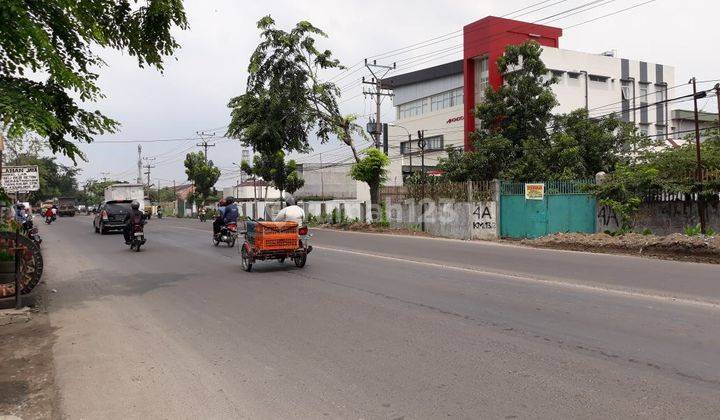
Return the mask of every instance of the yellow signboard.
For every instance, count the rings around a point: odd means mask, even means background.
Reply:
[[[544,200],[544,195],[545,183],[525,183],[525,200]]]

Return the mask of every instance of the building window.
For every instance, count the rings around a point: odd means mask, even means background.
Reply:
[[[648,86],[644,84],[640,84],[639,89],[639,98],[641,103],[647,103],[648,99]]]
[[[625,100],[629,100],[632,98],[631,91],[631,87],[630,82],[626,81],[622,81],[621,89],[622,95],[622,99]]]
[[[656,128],[657,138],[664,138],[666,134],[666,128],[663,126],[657,126]]]
[[[645,125],[639,125],[638,129],[639,133],[645,136],[649,135],[648,134],[648,127]]]
[[[463,101],[463,88],[459,88],[451,91],[444,92],[430,97],[430,111],[432,112],[440,110],[451,107],[462,105]]]
[[[425,142],[426,146],[425,151],[438,151],[443,150],[444,146],[444,136],[442,135],[435,136],[425,137]],[[400,143],[400,154],[405,155],[412,153],[421,153],[421,150],[418,145],[418,140],[408,140]]]
[[[570,72],[568,72],[568,75],[570,79],[579,79],[580,75],[580,73]]]
[[[481,103],[484,98],[485,92],[489,84],[489,61],[488,57],[483,57],[475,60],[475,104]]]
[[[665,101],[665,91],[663,87],[658,86],[656,92],[656,101],[659,102]]]

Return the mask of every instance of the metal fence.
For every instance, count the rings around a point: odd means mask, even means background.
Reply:
[[[504,196],[511,195],[525,195],[525,185],[528,184],[541,183],[545,185],[544,190],[544,195],[581,195],[588,194],[588,186],[595,184],[595,180],[588,180],[556,181],[528,182],[517,182],[501,181],[500,194]]]

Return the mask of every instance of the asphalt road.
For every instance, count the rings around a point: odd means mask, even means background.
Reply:
[[[315,231],[314,249],[304,270],[274,262],[258,263],[253,273],[242,272],[236,249],[211,246],[209,223],[176,219],[152,220],[147,228],[148,243],[141,253],[130,252],[119,235],[95,235],[89,217],[63,218],[51,226],[42,226],[48,288],[57,289],[50,302],[50,318],[57,337],[53,352],[63,414],[68,418],[530,418],[679,418],[719,418],[720,406],[720,269],[716,266],[515,247],[494,244],[322,231]]]

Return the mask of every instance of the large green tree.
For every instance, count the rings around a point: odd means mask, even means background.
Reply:
[[[188,180],[193,182],[195,191],[193,195],[197,204],[204,205],[214,193],[213,188],[215,184],[218,180],[221,174],[220,168],[215,167],[212,161],[206,159],[205,155],[201,152],[192,152],[187,154],[184,162],[185,170]]]
[[[63,153],[74,160],[83,155],[75,142],[91,142],[94,136],[116,130],[118,123],[96,110],[85,110],[82,103],[95,101],[103,97],[98,84],[98,69],[106,64],[96,52],[103,48],[123,51],[136,58],[140,67],[148,66],[163,70],[163,58],[173,54],[178,45],[171,33],[176,26],[184,30],[187,25],[182,0],[2,0],[0,4],[0,135],[11,137],[31,132],[47,139],[53,153]]]
[[[360,160],[353,137],[365,137],[364,129],[357,124],[355,116],[341,114],[338,103],[340,89],[334,83],[321,80],[322,71],[344,68],[329,50],[322,50],[317,47],[316,37],[328,37],[323,31],[306,21],[300,21],[290,32],[276,28],[275,21],[268,15],[259,21],[257,26],[261,31],[261,41],[250,58],[246,93],[230,100],[231,116],[227,136],[237,138],[266,156],[272,156],[281,151],[303,153],[310,150],[309,135],[312,131],[323,144],[335,136],[350,148],[356,161]]]

